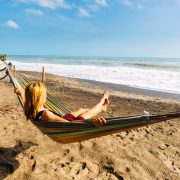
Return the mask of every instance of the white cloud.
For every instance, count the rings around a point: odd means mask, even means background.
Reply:
[[[142,3],[136,3],[131,0],[122,0],[122,3],[126,6],[130,8],[141,9],[145,8],[144,7]]]
[[[127,6],[132,8],[134,5],[134,3],[132,1],[128,0],[122,0],[123,4]]]
[[[16,22],[12,20],[8,20],[8,21],[4,23],[4,25],[10,28],[13,28],[18,29],[19,27],[19,26]]]
[[[67,9],[71,8],[70,3],[69,5],[66,1],[65,3],[65,0],[16,0],[17,2],[26,3],[32,3],[40,6],[43,7],[54,9],[57,8],[63,8]]]
[[[82,7],[79,7],[78,12],[79,10],[79,14],[80,16],[89,17],[90,15],[88,11],[86,11],[88,10]]]
[[[25,9],[25,12],[31,14],[38,16],[44,16],[44,12],[39,10],[28,8],[30,9]]]
[[[101,6],[107,6],[107,1],[105,0],[96,0],[96,3]]]
[[[95,0],[94,3],[90,3],[89,5],[85,5],[89,8],[88,9],[95,11],[96,11],[101,7],[107,7],[107,5],[108,7],[107,0]],[[87,2],[86,0],[85,2]]]

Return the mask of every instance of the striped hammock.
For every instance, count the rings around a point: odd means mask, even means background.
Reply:
[[[91,124],[91,119],[89,119],[83,122],[70,122],[66,123],[60,122],[54,122],[36,121],[32,121],[33,124],[40,129],[41,132],[45,134],[50,138],[55,141],[63,144],[77,142],[85,140],[99,137],[119,132],[144,126],[151,124],[168,120],[178,118],[180,117],[180,112],[172,112],[174,113],[170,113],[158,115],[150,115],[134,116],[107,118],[107,122],[104,126],[96,127]],[[48,93],[47,96],[46,106],[51,110],[58,114],[58,115],[62,117],[68,113],[69,113],[69,111],[66,107],[61,104],[52,96]],[[23,75],[18,75],[20,76],[16,79],[8,68],[8,70],[9,76],[15,88],[16,87],[22,87],[24,90],[27,85],[27,84],[31,82],[28,78]],[[18,98],[22,106],[22,102],[19,96],[18,95]]]

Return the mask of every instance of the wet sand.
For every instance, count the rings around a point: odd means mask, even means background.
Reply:
[[[165,92],[154,90],[144,89],[136,87],[127,86],[127,85],[118,84],[108,83],[96,81],[88,80],[76,79],[77,81],[82,82],[86,82],[94,85],[98,85],[99,87],[111,89],[117,91],[119,91],[131,93],[139,95],[144,95],[148,96],[155,97],[165,98],[170,100],[170,99],[178,101],[180,101],[180,94]]]

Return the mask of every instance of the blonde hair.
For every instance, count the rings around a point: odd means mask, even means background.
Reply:
[[[46,98],[46,93],[47,89],[46,85],[42,82],[33,82],[29,84],[28,84],[25,90],[25,97],[24,112],[27,119],[35,119],[41,107],[45,104]]]

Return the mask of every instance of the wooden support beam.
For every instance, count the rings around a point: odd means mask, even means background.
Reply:
[[[45,80],[45,67],[43,65],[42,70],[42,82],[46,81]]]

